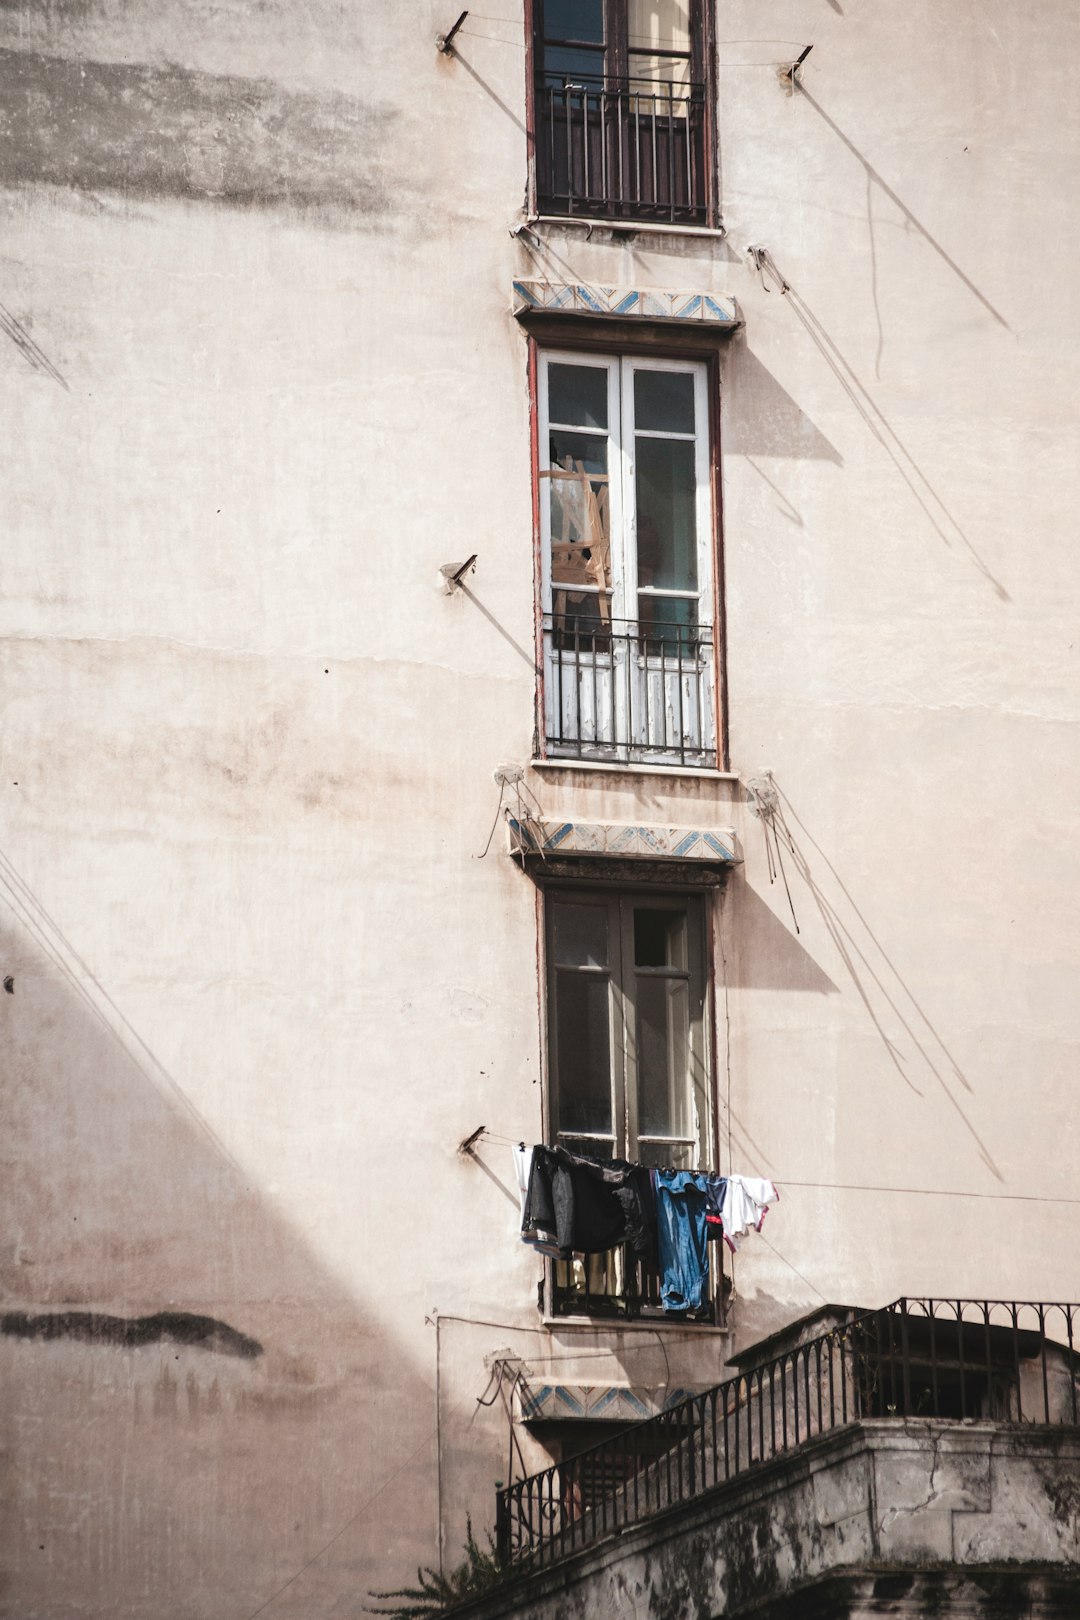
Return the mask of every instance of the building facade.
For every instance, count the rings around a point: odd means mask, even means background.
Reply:
[[[0,854],[6,1209],[0,1318],[6,1479],[0,1614],[160,1620],[346,1615],[423,1564],[455,1563],[467,1526],[492,1522],[495,1489],[626,1419],[718,1382],[742,1349],[832,1299],[880,1304],[899,1296],[1075,1300],[1076,975],[1076,387],[1074,8],[1064,0],[886,0],[504,0],[493,8],[165,1],[150,9],[84,1],[0,9],[2,270],[4,834]],[[521,1242],[512,1145],[551,1142],[774,1179],[782,1195],[761,1233],[716,1267],[700,1311],[665,1314],[648,1269],[551,1262]]]

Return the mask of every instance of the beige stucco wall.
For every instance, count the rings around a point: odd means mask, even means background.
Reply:
[[[456,1145],[480,1124],[508,1140],[543,1134],[534,888],[487,836],[497,805],[493,768],[531,756],[533,598],[526,342],[510,316],[510,279],[524,273],[735,294],[747,320],[721,363],[730,764],[744,778],[773,770],[795,851],[785,856],[799,935],[739,782],[530,774],[545,810],[690,825],[737,825],[746,861],[723,900],[716,1018],[726,1164],[779,1180],[784,1201],[735,1264],[740,1344],[827,1298],[878,1303],[903,1291],[1075,1298],[1072,1081],[1080,1036],[1074,894],[1076,288],[1074,9],[1069,3],[729,0],[717,21],[724,242],[551,230],[539,251],[511,239],[525,188],[523,24],[518,4],[469,18],[453,59],[432,46],[452,18],[434,5],[88,4],[3,10],[0,302],[19,325],[0,335],[2,808],[0,858],[5,1186],[2,1311],[206,1314],[263,1346],[250,1358],[165,1340],[139,1348],[1,1335],[5,1470],[2,1614],[187,1618],[268,1615],[342,1614],[436,1555],[440,1495],[450,1555],[506,1470],[506,1414],[477,1404],[497,1351],[598,1381],[705,1383],[720,1373],[727,1337],[541,1330],[533,1259],[515,1241],[508,1151],[498,1142],[463,1160]],[[437,590],[438,566],[476,553],[471,599]],[[748,266],[747,245],[766,244],[792,292],[765,291]],[[813,41],[800,95],[787,95],[775,66]]]

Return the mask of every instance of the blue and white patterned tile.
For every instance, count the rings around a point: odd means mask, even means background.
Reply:
[[[532,280],[514,280],[515,313],[542,311],[574,314],[617,316],[622,318],[683,323],[731,328],[742,324],[736,301],[731,297],[701,292],[672,292],[656,289],[624,288]]]
[[[624,825],[571,819],[526,821],[511,816],[508,820],[511,848],[517,854],[549,854],[679,860],[731,864],[739,860],[734,832],[729,829],[693,829],[648,825]]]
[[[672,848],[671,853],[674,857],[691,857],[697,853],[697,848],[703,836],[700,832],[687,832]]]
[[[549,1422],[569,1419],[633,1423],[650,1417],[677,1404],[691,1392],[681,1389],[672,1390],[620,1385],[593,1386],[539,1384],[520,1388],[519,1411],[524,1422]]]

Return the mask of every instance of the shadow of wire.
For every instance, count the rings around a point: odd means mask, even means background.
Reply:
[[[761,1231],[759,1238],[778,1260],[803,1282],[813,1295],[824,1304],[830,1303],[826,1295],[784,1254]]]
[[[932,485],[833,339],[795,288],[788,283],[785,295],[805,329],[874,438],[881,445],[940,539],[952,550],[955,537],[966,550],[975,567],[1002,601],[1012,601],[1011,595],[982,559],[974,545]]]
[[[952,1090],[943,1070],[947,1069],[952,1079],[970,1095],[975,1090],[882,946],[834,866],[801,819],[787,794],[775,783],[782,804],[780,832],[786,840],[796,866],[847,969],[856,990],[900,1078],[921,1098],[924,1094],[905,1071],[903,1054],[887,1033],[876,1010],[864,978],[873,985],[906,1034],[932,1078],[957,1115],[974,1144],[981,1162],[1000,1183],[1004,1176]],[[896,988],[889,989],[882,972],[872,964],[867,951],[814,878],[808,858],[792,834],[785,810],[814,849],[849,906],[871,949],[879,956]],[[930,1039],[920,1038],[915,1023],[920,1023]],[[905,1012],[901,1004],[905,1000],[912,1012]]]
[[[456,47],[449,53],[452,60],[460,65],[463,69],[524,136],[528,137],[528,132],[524,123],[513,110],[494,90],[491,86],[461,53]]]
[[[540,671],[535,657],[526,650],[504,627],[469,586],[462,581],[458,588],[520,658],[527,664],[534,674],[539,675]]]
[[[9,309],[0,303],[0,328],[11,340],[33,370],[48,376],[70,393],[68,381]]]
[[[800,97],[810,105],[864,169],[868,182],[875,184],[903,215],[906,220],[919,234],[996,321],[1007,331],[1012,330],[1005,318],[947,252],[919,219],[888,184],[841,128],[808,91],[800,79],[795,79],[795,86]]]
[[[230,1167],[244,1177],[243,1169],[193,1101],[152,1052],[61,929],[6,856],[0,850],[0,897],[72,988],[83,1005],[115,1041],[129,1062],[160,1092],[166,1093]]]

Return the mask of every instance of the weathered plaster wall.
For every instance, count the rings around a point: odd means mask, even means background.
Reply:
[[[435,1555],[440,1476],[450,1553],[506,1468],[505,1415],[477,1404],[501,1348],[626,1382],[710,1383],[720,1373],[727,1337],[537,1333],[535,1262],[515,1243],[508,1152],[498,1143],[463,1161],[456,1144],[481,1123],[512,1141],[543,1132],[534,889],[487,838],[498,799],[492,769],[532,752],[533,600],[526,346],[508,311],[515,273],[734,292],[748,319],[721,368],[731,764],[776,773],[795,850],[788,861],[798,936],[737,782],[532,772],[532,787],[550,812],[739,826],[748,861],[722,901],[716,1022],[727,1163],[779,1178],[785,1201],[737,1265],[741,1343],[826,1297],[877,1301],[907,1289],[1075,1297],[1071,1214],[1067,1196],[1078,1025],[1071,841],[1076,683],[1070,516],[1076,495],[1071,354],[1080,325],[1067,265],[1076,241],[1074,9],[1062,0],[1027,6],[731,1],[718,23],[725,243],[552,230],[539,251],[511,240],[526,182],[521,8],[470,18],[453,59],[432,47],[451,19],[435,6],[58,3],[0,6],[0,302],[2,821],[1,867],[6,1209],[1,1312],[212,1319],[207,1339],[0,1336],[7,1413],[2,1612],[15,1616],[198,1616],[297,1615],[343,1612]],[[793,290],[764,292],[744,259],[748,242],[766,242]],[[785,96],[775,62],[813,38],[803,96]],[[477,551],[470,597],[439,594],[437,568]],[[262,1350],[229,1356],[234,1333]]]
[[[732,746],[740,765],[773,767],[795,851],[788,861],[802,946],[836,991],[788,997],[755,982],[764,956],[755,929],[733,926],[733,952],[746,982],[733,1023],[732,1126],[740,1157],[758,1149],[780,1180],[920,1191],[798,1190],[798,1218],[770,1232],[783,1258],[756,1249],[742,1269],[742,1290],[781,1295],[800,1286],[789,1265],[829,1298],[920,1289],[1022,1297],[1074,1296],[1066,1163],[1075,1128],[1066,1078],[1076,1047],[1075,859],[1068,851],[1078,690],[1068,510],[1076,492],[1070,449],[1078,424],[1071,374],[1078,336],[1076,288],[1066,276],[1040,292],[1025,280],[1028,245],[1046,225],[1056,253],[1072,253],[1080,220],[1067,180],[1077,133],[1061,48],[1077,29],[1070,7],[1046,2],[1020,12],[1005,5],[845,7],[724,8],[723,37],[778,34],[815,42],[798,94],[786,99],[768,71],[740,65],[770,53],[743,43],[721,53],[725,212],[732,245],[764,241],[792,289],[786,297],[739,279],[754,364],[811,419],[819,449],[787,456],[753,444],[763,395],[752,391],[749,423],[740,423],[740,354],[732,354],[727,421],[738,423],[725,465]],[[747,886],[783,917],[785,899],[763,883],[761,836],[747,827]]]
[[[1080,1588],[1076,1434],[1048,1429],[1001,1431],[993,1426],[868,1422],[838,1432],[715,1490],[687,1507],[673,1509],[468,1608],[477,1620],[513,1613],[517,1620],[708,1620],[717,1617],[857,1616],[893,1613],[1064,1616],[1073,1611]]]

